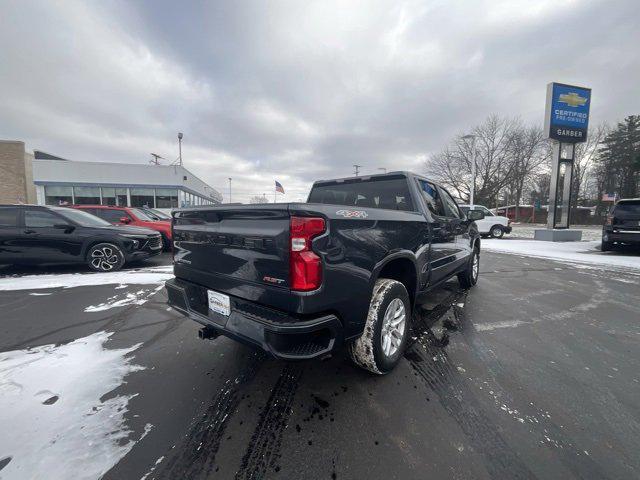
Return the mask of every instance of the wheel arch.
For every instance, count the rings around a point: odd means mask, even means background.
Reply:
[[[110,243],[114,244],[119,247],[125,257],[126,257],[126,250],[124,246],[121,241],[119,241],[114,238],[98,238],[92,237],[94,238],[87,239],[84,244],[82,248],[82,258],[85,260],[90,249],[94,246],[101,243]]]
[[[372,292],[376,281],[380,278],[386,278],[398,281],[404,285],[408,293],[412,308],[415,305],[418,283],[416,262],[414,257],[408,252],[399,252],[386,257],[384,261],[377,265],[372,277],[371,288]]]

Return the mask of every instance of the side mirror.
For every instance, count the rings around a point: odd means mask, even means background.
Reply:
[[[120,223],[127,224],[129,224],[131,221],[132,220],[128,217],[122,217],[119,219]]]
[[[482,211],[478,210],[469,210],[467,214],[467,219],[470,221],[476,221],[485,218],[485,214]]]

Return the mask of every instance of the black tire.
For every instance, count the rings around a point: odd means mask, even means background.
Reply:
[[[374,288],[363,334],[349,345],[349,354],[355,364],[373,373],[381,375],[388,373],[395,367],[402,357],[408,341],[409,336],[411,313],[411,305],[407,291],[403,284],[395,280],[381,278],[376,281]],[[398,301],[402,304],[404,311],[400,309]],[[405,317],[400,319],[403,311]]]
[[[504,234],[504,230],[502,226],[500,225],[493,225],[490,231],[490,236],[493,238],[502,238]]]
[[[469,259],[467,266],[464,271],[461,272],[457,275],[459,283],[461,287],[467,289],[472,287],[477,284],[479,274],[480,254],[479,249],[475,248],[472,255]]]
[[[87,253],[86,260],[88,265],[91,270],[101,272],[108,272],[117,271],[121,269],[125,262],[125,258],[121,248],[112,243],[99,243],[90,247]]]
[[[602,240],[600,249],[603,253],[604,252],[613,250],[613,246],[612,242],[604,241],[603,242]]]

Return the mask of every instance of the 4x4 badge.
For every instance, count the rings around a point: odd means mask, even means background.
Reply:
[[[367,218],[368,216],[367,212],[365,211],[351,210],[340,210],[335,213],[346,218]]]

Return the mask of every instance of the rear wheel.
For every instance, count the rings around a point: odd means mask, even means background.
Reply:
[[[87,254],[87,263],[90,269],[101,272],[117,271],[121,269],[125,262],[125,258],[123,252],[117,245],[110,243],[99,243],[90,248]]]
[[[491,228],[490,234],[492,238],[502,238],[504,234],[504,231],[501,225],[496,225]]]
[[[472,287],[477,284],[479,273],[479,249],[475,248],[466,268],[463,272],[458,273],[458,279],[461,286],[466,289]]]
[[[349,353],[355,364],[371,372],[378,374],[385,374],[391,371],[402,358],[409,334],[411,311],[409,297],[405,286],[396,280],[386,279],[378,279],[375,284],[363,334],[349,346]]]

